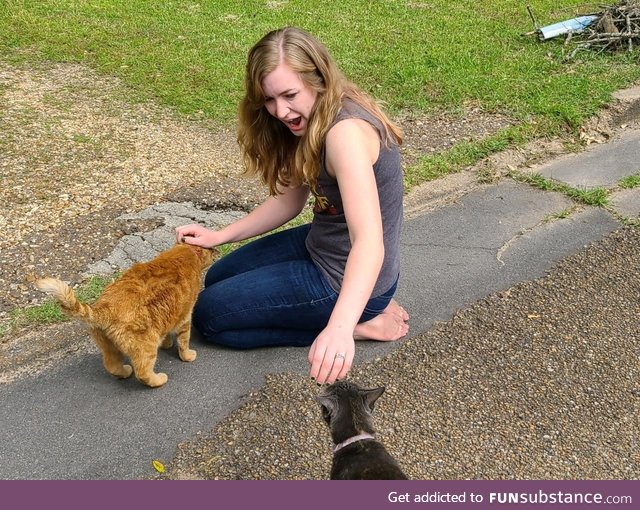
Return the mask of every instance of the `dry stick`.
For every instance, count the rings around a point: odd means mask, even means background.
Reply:
[[[526,8],[532,20],[532,21],[534,28],[534,32],[538,30],[539,28],[538,22],[537,21],[529,5],[527,5]]]
[[[564,45],[564,46],[568,46],[571,40],[573,35],[573,31],[569,31],[565,40]]]
[[[589,49],[594,46],[591,42],[586,42],[578,45],[571,53],[567,58],[567,60],[572,59],[579,50]],[[602,40],[607,43],[603,45],[599,48],[598,54],[602,53],[606,50],[608,46],[610,46],[613,41],[605,39],[606,40]]]
[[[594,37],[587,40],[590,42],[602,42],[606,41],[613,42],[614,40],[627,39],[632,39],[640,36],[640,32],[636,33],[601,33]]]
[[[637,10],[629,8],[627,5],[614,7],[606,5],[599,5],[604,12],[596,13],[600,16],[607,14],[613,25],[614,29],[619,31],[614,33],[608,32],[598,32],[592,28],[588,28],[582,43],[578,44],[567,58],[572,59],[578,51],[589,48],[598,49],[598,54],[625,41],[627,42],[629,52],[633,51],[634,38],[640,40],[640,17]],[[571,39],[571,34],[569,34],[565,46]]]

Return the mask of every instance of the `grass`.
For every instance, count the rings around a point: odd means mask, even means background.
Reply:
[[[633,175],[627,176],[621,179],[619,183],[620,188],[629,189],[640,187],[640,172]]]
[[[93,2],[0,0],[0,58],[13,62],[28,61],[82,62],[108,75],[116,75],[131,87],[132,99],[155,99],[187,115],[201,114],[224,125],[233,124],[243,89],[243,76],[246,54],[253,43],[267,31],[290,24],[305,28],[324,41],[348,77],[386,103],[392,115],[427,115],[438,111],[462,112],[468,104],[508,115],[520,125],[481,143],[461,143],[446,153],[429,156],[406,170],[408,187],[464,167],[489,154],[535,137],[575,130],[609,100],[613,91],[640,79],[637,53],[613,55],[585,53],[569,64],[562,59],[566,51],[561,39],[541,43],[534,37],[521,36],[533,27],[524,4],[507,0],[449,2],[444,0],[426,2],[350,0],[346,2],[326,2],[319,0],[268,2],[254,0],[214,1],[97,0]],[[540,0],[528,2],[543,25],[572,17],[586,9],[582,0]]]
[[[564,194],[570,198],[581,204],[602,207],[606,207],[609,201],[608,198],[609,193],[606,189],[601,187],[587,188],[574,188],[568,185],[545,177],[537,173],[525,173],[514,171],[509,176],[518,181],[526,183],[541,190],[559,192]]]
[[[571,214],[575,211],[576,207],[577,206],[574,206],[563,209],[563,210],[556,213],[550,214],[546,219],[546,221],[553,221],[558,220],[565,219],[571,216]]]
[[[278,2],[250,1],[209,1],[101,0],[96,2],[0,0],[0,10],[0,53],[9,60],[45,60],[83,62],[105,73],[119,76],[143,97],[156,98],[188,115],[201,111],[210,117],[226,123],[233,122],[242,90],[242,78],[247,50],[261,35],[277,27],[295,24],[317,35],[328,47],[348,76],[387,104],[392,112],[455,110],[470,102],[488,110],[503,110],[521,121],[538,117],[547,119],[551,124],[575,126],[609,100],[610,92],[640,77],[635,56],[615,56],[582,54],[579,60],[568,64],[561,61],[564,50],[561,40],[541,43],[535,38],[519,35],[531,29],[531,22],[523,4],[507,0],[449,2],[442,0],[423,2],[351,0],[347,2],[326,2],[319,0]],[[585,2],[575,0],[541,0],[529,2],[540,21],[549,23],[572,17]]]
[[[0,339],[10,332],[18,329],[27,328],[36,325],[50,324],[68,320],[67,316],[63,313],[56,301],[52,299],[48,299],[40,305],[22,308],[16,308],[10,313],[9,320],[0,325]],[[116,279],[119,275],[111,277],[94,276],[85,281],[81,287],[75,290],[77,296],[80,301],[84,303],[93,303],[100,295],[106,286]]]
[[[481,159],[514,145],[520,145],[533,136],[537,129],[534,125],[526,123],[502,130],[498,133],[483,140],[471,142],[460,142],[447,151],[421,157],[416,164],[406,169],[405,182],[405,187],[410,188],[417,184],[439,178],[447,174],[460,171],[467,167],[472,165]]]

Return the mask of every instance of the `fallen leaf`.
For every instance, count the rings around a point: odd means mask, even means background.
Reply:
[[[164,465],[161,462],[157,460],[153,460],[152,463],[152,465],[156,471],[160,473],[164,473],[165,469]]]

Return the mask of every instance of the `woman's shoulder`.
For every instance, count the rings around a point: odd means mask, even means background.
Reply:
[[[366,108],[350,98],[346,97],[342,99],[342,104],[337,116],[336,117],[336,121],[338,122],[345,119],[352,118],[359,118],[373,116]]]
[[[347,117],[333,125],[326,135],[325,146],[326,150],[325,154],[327,163],[330,167],[332,163],[335,165],[337,161],[355,161],[357,158],[366,157],[372,165],[378,159],[380,148],[380,133],[370,122],[358,117]],[[326,168],[332,176],[335,174],[335,169]]]
[[[380,136],[383,130],[383,125],[377,117],[363,106],[350,98],[344,98],[342,101],[342,106],[333,123],[332,128],[339,124],[344,124],[345,121],[353,121],[346,124],[361,125],[362,120],[363,121],[372,126],[378,134]]]

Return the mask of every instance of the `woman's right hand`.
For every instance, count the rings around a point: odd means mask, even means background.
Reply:
[[[205,248],[211,248],[220,244],[223,244],[224,241],[220,239],[219,232],[209,230],[198,224],[191,224],[182,226],[176,228],[176,242],[198,246]]]
[[[176,242],[209,248],[228,243],[241,241],[269,232],[285,223],[300,213],[307,201],[309,194],[309,188],[305,185],[295,187],[284,187],[277,197],[271,196],[247,215],[218,231],[209,230],[198,224],[192,224],[176,227]]]

